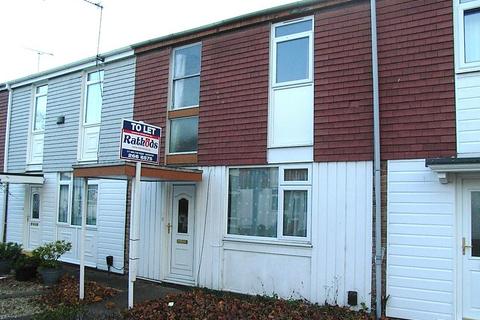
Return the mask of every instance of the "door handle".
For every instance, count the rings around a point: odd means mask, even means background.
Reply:
[[[172,225],[173,224],[169,223],[167,225],[167,230],[169,234],[172,226]]]
[[[467,248],[472,248],[472,246],[471,245],[467,245],[465,237],[463,237],[462,240],[462,254],[465,255],[466,249]]]

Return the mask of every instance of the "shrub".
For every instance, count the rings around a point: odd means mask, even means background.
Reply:
[[[3,243],[0,243],[0,260],[13,260],[17,259],[20,255],[22,251],[22,246],[19,244],[11,242],[5,243],[1,242]]]
[[[72,246],[70,242],[68,242],[61,240],[63,241],[57,241],[48,243],[41,246],[32,251],[33,256],[37,258],[39,262],[41,267],[48,268],[58,268],[60,264],[58,260],[63,254],[71,250]]]

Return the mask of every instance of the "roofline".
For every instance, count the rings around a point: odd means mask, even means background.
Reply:
[[[260,10],[226,19],[216,22],[171,34],[154,38],[136,43],[131,45],[132,48],[135,49],[164,41],[175,39],[212,29],[221,27],[230,24],[258,17],[264,16],[291,9],[293,9],[311,5],[321,2],[326,2],[326,0],[301,0],[295,2],[289,3],[282,5]]]
[[[14,87],[19,87],[31,83],[66,74],[85,68],[90,67],[91,64],[97,62],[97,55],[89,57],[43,71],[0,83],[0,90],[6,89],[7,85]],[[106,63],[134,55],[134,52],[131,46],[127,46],[100,54],[98,55],[103,58],[104,58]]]

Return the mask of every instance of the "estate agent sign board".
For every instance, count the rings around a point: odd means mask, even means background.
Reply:
[[[159,154],[161,134],[161,128],[141,122],[130,120],[123,120],[120,148],[120,159],[153,164],[159,164]]]

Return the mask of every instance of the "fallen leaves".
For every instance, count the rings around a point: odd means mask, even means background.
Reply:
[[[125,314],[125,318],[131,320],[156,320],[160,319],[169,320],[195,319],[210,320],[234,320],[238,319],[261,320],[265,319],[294,320],[362,320],[373,319],[370,315],[364,312],[359,312],[336,306],[322,306],[299,300],[287,300],[255,296],[241,296],[233,294],[212,292],[199,289],[174,295],[168,295],[162,299],[151,300],[137,305]]]
[[[58,284],[48,290],[39,300],[50,307],[55,307],[61,305],[73,306],[83,304],[89,304],[103,301],[105,298],[114,296],[117,292],[115,289],[105,287],[93,281],[89,281],[85,282],[85,299],[82,301],[79,300],[79,285],[78,280],[74,277],[65,275],[60,280]]]

